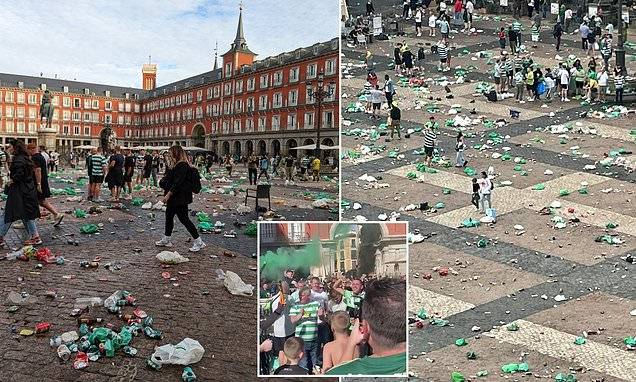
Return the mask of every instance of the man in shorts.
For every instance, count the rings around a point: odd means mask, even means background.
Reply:
[[[135,158],[132,154],[131,150],[128,148],[124,150],[125,159],[124,162],[124,192],[127,192],[129,194],[124,198],[128,199],[132,199],[132,180],[134,172],[135,164]]]
[[[135,164],[137,176],[136,179],[136,184],[142,184],[143,180],[144,170],[144,157],[142,152],[139,152],[139,153],[135,155]]]
[[[94,202],[101,202],[100,196],[100,192],[101,186],[104,181],[104,175],[106,171],[107,161],[105,157],[98,152],[97,148],[92,148],[90,158],[88,163],[89,175],[89,180],[90,194]]]
[[[392,140],[395,132],[396,134],[397,132],[398,140],[401,140],[400,124],[401,120],[401,111],[398,106],[397,102],[394,101],[391,106],[390,115],[391,122],[390,125],[390,131],[391,131],[389,140]]]
[[[150,187],[150,178],[152,170],[152,164],[153,158],[149,151],[147,151],[145,156],[142,158],[144,159],[143,178],[144,185],[147,187]],[[199,156],[198,162],[199,161],[204,158],[202,157],[204,156]]]
[[[435,121],[432,115],[429,122],[426,126],[426,129],[424,135],[424,147],[426,158],[426,165],[430,167],[434,152],[435,144],[437,137],[434,131],[434,125]]]
[[[383,91],[379,90],[379,85],[375,85],[375,88],[370,91],[369,98],[372,104],[372,117],[373,119],[380,118],[379,113],[380,113],[381,103],[382,92]],[[378,113],[376,116],[376,112]]]
[[[59,214],[51,204],[47,200],[51,195],[48,179],[48,164],[42,154],[39,150],[37,145],[30,143],[27,147],[34,165],[34,172],[37,191],[38,202],[40,206],[44,208],[50,212],[55,221],[54,226],[58,226],[64,217],[64,214]]]

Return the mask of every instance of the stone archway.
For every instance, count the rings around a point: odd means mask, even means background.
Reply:
[[[230,143],[226,141],[222,143],[223,151],[223,155],[227,155],[230,154]]]
[[[255,153],[254,152],[254,144],[253,142],[248,140],[246,143],[246,148],[247,154]]]
[[[260,140],[258,143],[258,154],[261,155],[266,154],[267,152],[267,145],[265,141],[264,140]]]
[[[304,140],[303,146],[316,144],[315,143],[315,141],[313,139],[309,138],[308,138]],[[314,155],[315,151],[314,149],[306,149],[304,150],[305,154],[310,156]]]
[[[294,139],[289,139],[287,142],[287,150],[293,157],[297,157],[298,155],[297,150],[292,149],[298,146],[298,145],[297,141]]]
[[[193,146],[203,148],[205,148],[205,128],[203,124],[199,123],[198,123],[193,127],[192,132],[192,136]]]
[[[241,142],[239,141],[235,141],[234,144],[234,154],[240,156],[241,154]]]
[[[281,153],[281,145],[279,140],[273,140],[272,143],[272,154],[275,155],[280,155]]]

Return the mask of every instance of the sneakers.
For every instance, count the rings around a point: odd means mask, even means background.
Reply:
[[[39,235],[24,241],[24,245],[32,245],[30,246],[39,245],[43,243],[43,242],[39,236]]]
[[[189,251],[192,252],[197,252],[206,247],[206,244],[202,241],[201,237],[198,237],[193,243],[192,247],[189,248]]]
[[[163,247],[172,247],[173,244],[172,243],[170,239],[170,237],[164,235],[159,241],[155,242],[156,246]]]

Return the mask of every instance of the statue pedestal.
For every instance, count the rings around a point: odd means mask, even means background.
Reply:
[[[52,128],[41,128],[37,131],[38,137],[38,142],[39,146],[45,146],[47,151],[55,150],[57,145],[56,139],[57,137],[57,131]]]

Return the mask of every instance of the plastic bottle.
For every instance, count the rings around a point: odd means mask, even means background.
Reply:
[[[81,336],[84,336],[88,334],[89,333],[89,329],[87,324],[86,323],[82,323],[79,327],[79,332]]]
[[[64,361],[68,361],[70,358],[71,352],[67,346],[63,344],[58,346],[57,351],[58,357]]]
[[[124,353],[125,354],[131,357],[135,357],[138,352],[139,351],[135,348],[130,346],[124,346],[122,350]]]
[[[117,300],[121,299],[122,295],[122,291],[116,291],[104,301],[104,307],[108,308],[111,313],[114,313],[109,309],[116,306],[117,304],[116,305]]]
[[[156,330],[149,326],[145,326],[143,330],[145,335],[149,338],[154,339],[161,339],[162,337],[162,333],[158,330]]]
[[[77,309],[82,309],[86,307],[99,306],[103,305],[103,301],[101,298],[97,297],[88,297],[86,298],[79,298],[75,300],[75,306],[73,306]]]
[[[62,340],[60,336],[55,336],[50,339],[50,346],[55,348],[59,347],[62,343]]]

